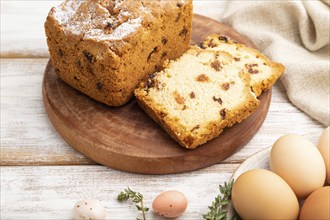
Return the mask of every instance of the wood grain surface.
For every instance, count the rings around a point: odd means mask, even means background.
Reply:
[[[47,59],[0,59],[1,87],[1,147],[0,162],[2,166],[47,165],[74,165],[95,164],[95,163],[73,149],[61,138],[50,123],[45,110],[42,99],[41,88],[45,67],[49,60]],[[272,90],[272,99],[269,111],[264,123],[257,134],[246,146],[221,163],[241,163],[251,155],[273,143],[280,136],[287,133],[303,134],[323,131],[323,126],[291,104],[286,94],[286,89],[279,80],[274,86]]]
[[[113,168],[130,172],[149,174],[161,174],[178,173],[203,168],[224,160],[246,144],[260,128],[267,114],[271,98],[271,91],[267,91],[259,97],[260,105],[250,117],[238,124],[226,129],[220,136],[193,150],[184,149],[178,144],[162,129],[143,112],[134,99],[124,106],[118,107],[108,107],[93,100],[73,89],[57,77],[50,61],[46,67],[43,84],[43,94],[45,107],[50,120],[57,131],[68,144],[94,161]],[[241,43],[252,45],[251,43],[236,32],[223,24],[203,16],[195,15],[193,21],[193,41],[200,42],[208,35],[212,33],[222,33]]]
[[[199,220],[218,192],[218,184],[228,181],[235,170],[243,161],[255,153],[269,146],[280,136],[288,133],[305,134],[316,133],[320,134],[324,128],[321,124],[314,120],[291,104],[286,94],[286,90],[280,80],[272,88],[272,99],[267,117],[259,131],[243,148],[221,163],[196,171],[182,174],[162,175],[141,175],[122,172],[98,165],[73,149],[60,137],[51,124],[44,109],[41,93],[41,87],[44,71],[49,59],[43,27],[44,20],[51,6],[60,4],[61,0],[52,1],[26,0],[1,1],[1,57],[6,59],[0,59],[1,88],[1,129],[0,166],[1,180],[0,200],[1,204],[0,219],[29,219],[33,220],[58,219],[72,219],[71,213],[73,205],[78,201],[85,198],[99,199],[106,207],[107,219],[134,219],[138,216],[134,204],[129,203],[121,204],[117,202],[115,198],[119,191],[128,186],[143,193],[146,200],[146,205],[150,206],[153,199],[158,193],[165,190],[174,189],[184,192],[189,201],[188,210],[179,220]],[[225,11],[226,1],[222,0],[194,1],[194,11],[201,14],[220,20]],[[162,219],[149,211],[147,219]]]
[[[128,202],[124,203],[119,203],[116,199],[119,192],[123,190],[128,186],[137,191],[143,193],[145,205],[150,208],[153,200],[159,193],[168,190],[178,190],[185,194],[189,202],[188,207],[183,216],[175,219],[180,220],[198,220],[202,219],[202,214],[206,213],[208,208],[218,191],[218,185],[229,179],[232,173],[239,164],[220,164],[197,171],[171,175],[141,175],[118,171],[99,165],[63,166],[1,167],[1,176],[2,180],[1,195],[1,219],[5,220],[12,219],[29,219],[34,220],[38,219],[47,220],[52,219],[61,220],[72,219],[72,210],[76,202],[85,198],[97,199],[106,207],[107,219],[118,220],[133,220],[137,217],[142,217],[133,203]],[[146,216],[148,220],[164,220],[164,218],[157,215],[150,209]]]

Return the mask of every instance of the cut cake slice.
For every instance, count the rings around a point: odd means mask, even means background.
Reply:
[[[281,75],[284,72],[285,68],[282,64],[270,61],[268,58],[257,50],[235,42],[231,40],[225,36],[213,34],[213,35],[208,36],[202,44],[202,48],[207,49],[218,51],[224,51],[230,53],[234,58],[234,59],[241,68],[246,70],[251,76],[251,88],[254,93],[258,96],[264,91],[268,90],[276,81]]]
[[[140,106],[158,123],[181,145],[187,148],[194,148],[218,136],[224,129],[248,117],[254,110],[258,106],[259,102],[250,89],[250,75],[245,73],[235,62],[232,62],[234,58],[228,53],[201,49],[197,47],[193,47],[176,60],[167,62],[164,70],[150,75],[146,81],[139,84],[135,91],[135,95]]]

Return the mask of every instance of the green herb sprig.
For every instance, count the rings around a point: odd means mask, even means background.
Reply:
[[[144,206],[143,197],[142,193],[136,192],[132,190],[128,187],[126,187],[128,188],[118,194],[117,199],[119,202],[123,202],[128,200],[129,199],[136,204],[136,207],[140,212],[141,210],[142,214],[143,220],[145,220],[146,220],[145,213],[148,212],[149,208]],[[135,218],[138,220],[142,220],[141,218]]]
[[[231,193],[234,182],[234,180],[231,180],[227,185],[227,182],[224,183],[224,186],[220,185],[219,184],[219,188],[220,194],[213,200],[212,205],[207,208],[209,208],[209,212],[208,213],[203,215],[204,220],[227,220],[227,213],[228,211],[226,209],[227,205],[231,202]],[[237,220],[237,216],[233,216],[232,220]]]

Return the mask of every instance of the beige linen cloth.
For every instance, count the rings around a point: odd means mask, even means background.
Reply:
[[[323,1],[314,0],[310,1],[234,1],[227,2],[224,6],[224,13],[219,19],[235,29],[247,37],[254,43],[256,47],[273,60],[281,63],[285,65],[286,69],[281,79],[287,90],[288,96],[292,103],[318,121],[325,125],[329,125],[330,87],[330,60],[329,62],[330,21],[329,0]]]

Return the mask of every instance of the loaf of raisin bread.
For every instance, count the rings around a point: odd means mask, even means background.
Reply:
[[[150,75],[144,82],[141,82],[135,91],[136,98],[141,107],[175,139],[179,144],[187,148],[194,148],[216,137],[222,132],[224,128],[241,121],[246,118],[252,113],[259,103],[250,88],[250,75],[233,61],[234,57],[225,52],[206,50],[201,49],[195,46],[190,49],[178,59],[173,61],[165,62],[165,69]]]
[[[262,54],[257,50],[235,42],[229,39],[228,37],[214,34],[207,37],[205,41],[203,42],[202,47],[203,48],[219,51],[224,51],[230,53],[234,57],[234,61],[243,69],[248,72],[251,76],[251,87],[254,93],[258,96],[264,91],[268,90],[276,81],[281,75],[285,69],[283,65],[275,62],[270,61],[266,56]]]
[[[161,69],[164,60],[177,58],[189,48],[192,20],[192,0],[84,0],[65,0],[60,6],[51,8],[45,23],[45,28],[49,50],[54,68],[60,78],[78,90],[99,101],[111,106],[117,106],[125,104],[133,96],[133,92],[138,83],[149,74]]]

